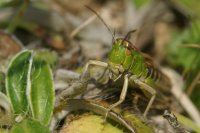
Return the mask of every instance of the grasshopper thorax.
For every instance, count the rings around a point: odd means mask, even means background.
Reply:
[[[120,39],[116,39],[113,43],[112,48],[109,53],[108,55],[108,59],[109,69],[112,73],[112,74],[116,75],[116,76],[121,74],[125,72],[126,71],[128,72],[131,67],[132,63],[133,63],[134,51],[136,51],[136,48],[128,41],[122,38],[118,38]]]

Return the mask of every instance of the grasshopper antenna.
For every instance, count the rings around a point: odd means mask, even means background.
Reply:
[[[112,36],[112,40],[115,40],[115,36],[112,31],[108,26],[103,19],[96,11],[89,7],[90,6],[85,5],[86,9],[87,8],[95,14],[97,15],[97,16],[106,27],[111,34]]]
[[[136,32],[136,30],[132,30],[128,32],[122,41],[123,44],[125,40],[129,40],[130,38],[130,36],[131,34]],[[133,45],[131,46],[134,47],[136,49]]]
[[[125,37],[124,40],[129,40],[130,38],[130,36],[131,34],[136,32],[136,30],[132,30],[128,32]]]

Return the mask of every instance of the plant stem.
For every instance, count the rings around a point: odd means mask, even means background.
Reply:
[[[21,6],[19,8],[13,19],[11,21],[7,29],[8,34],[9,33],[13,33],[18,25],[19,25],[21,18],[23,17],[26,10],[30,2],[29,0],[23,0],[23,2]]]
[[[190,96],[194,89],[194,88],[198,82],[198,81],[200,78],[200,72],[199,72],[194,79],[190,85],[187,90],[187,95]]]

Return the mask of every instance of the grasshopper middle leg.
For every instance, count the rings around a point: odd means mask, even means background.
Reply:
[[[123,87],[121,92],[119,101],[118,101],[110,106],[107,111],[106,113],[105,120],[106,120],[108,113],[114,108],[122,103],[125,99],[127,93],[128,87],[128,75],[127,73],[124,77],[124,82]]]

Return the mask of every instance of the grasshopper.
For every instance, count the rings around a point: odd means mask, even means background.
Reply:
[[[110,71],[109,72],[109,78],[114,81],[118,81],[117,80],[122,78],[123,80],[123,85],[120,96],[119,100],[108,108],[106,115],[107,117],[108,112],[114,108],[119,105],[125,100],[127,93],[129,85],[131,85],[135,84],[146,93],[147,91],[150,95],[151,93],[150,99],[145,110],[143,114],[144,117],[146,117],[149,111],[150,107],[151,107],[156,95],[156,88],[160,88],[164,90],[168,90],[170,87],[169,83],[169,79],[158,69],[155,66],[153,62],[150,58],[139,51],[128,39],[131,33],[135,32],[135,30],[128,32],[126,36],[122,38],[115,39],[113,33],[113,40],[112,47],[108,54],[108,63],[95,60],[89,60],[86,64],[84,68],[82,73],[81,78],[82,79],[86,78],[87,72],[90,66],[93,65],[100,66],[105,68],[105,70],[103,74],[104,75],[106,70]],[[103,20],[98,13],[96,13],[93,9],[89,8],[92,11],[98,16],[105,25],[110,32],[112,33],[110,29]]]

